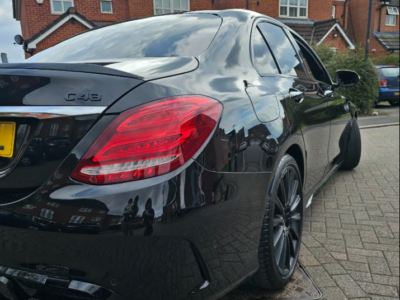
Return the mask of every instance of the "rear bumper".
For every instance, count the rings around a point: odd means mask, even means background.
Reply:
[[[95,297],[91,299],[199,299],[213,299],[234,287],[258,269],[258,251],[260,231],[267,193],[273,177],[272,173],[237,173],[221,174],[199,169],[197,164],[193,163],[183,172],[164,181],[165,176],[149,183],[128,183],[115,186],[97,187],[78,184],[63,187],[47,193],[40,189],[27,200],[0,208],[0,266],[49,277],[45,285],[34,284],[38,293],[51,293],[49,286],[53,277],[64,280],[63,288],[56,291],[67,296],[69,284],[73,281],[89,283],[111,292],[109,296]],[[139,209],[136,220],[130,224],[121,223],[122,215],[128,200],[139,194]],[[83,215],[89,220],[101,218],[99,231],[87,230],[90,226],[67,224],[72,216]],[[149,226],[143,225],[141,217],[148,198],[152,198],[152,206],[155,212],[155,222]],[[50,221],[42,213],[43,208],[52,209],[54,213]],[[36,207],[28,212],[23,206],[28,203]]]
[[[389,88],[380,88],[380,91],[378,101],[381,102],[387,101],[392,102],[394,101],[397,102],[399,101],[400,94],[399,93],[399,89]]]

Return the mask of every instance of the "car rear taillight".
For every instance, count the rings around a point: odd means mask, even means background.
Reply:
[[[222,113],[222,106],[220,102],[212,99],[200,96],[180,96],[151,102],[131,109],[120,114],[106,129],[93,144],[81,159],[71,175],[72,179],[91,184],[110,184],[145,179],[168,173],[182,166],[191,159],[206,141],[214,130]]]
[[[387,87],[387,85],[388,81],[385,79],[380,79],[380,86],[383,87]]]

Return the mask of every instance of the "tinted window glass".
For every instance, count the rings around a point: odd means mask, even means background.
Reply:
[[[399,77],[399,68],[382,68],[381,70],[384,77]]]
[[[305,77],[305,72],[299,58],[296,53],[289,39],[281,27],[268,23],[261,23],[259,26],[263,34],[266,38],[268,43],[278,62],[281,68],[283,74],[301,77]]]
[[[312,50],[308,45],[306,46],[301,42],[294,36],[296,42],[295,46],[299,48],[298,49],[299,53],[307,72],[310,72],[308,76],[321,82],[324,82],[330,84],[331,80],[329,76],[326,71],[322,68],[321,67],[317,60],[316,60],[312,54]]]
[[[201,15],[174,15],[160,16],[125,22],[91,31],[77,36],[67,40],[32,57],[28,62],[58,62],[93,61],[145,57],[197,56],[204,52],[209,46],[216,34],[221,23],[221,19],[213,15],[203,14]]]
[[[261,73],[268,73],[279,74],[279,71],[272,55],[264,39],[258,29],[256,29],[253,40],[253,51],[254,63],[257,70]]]

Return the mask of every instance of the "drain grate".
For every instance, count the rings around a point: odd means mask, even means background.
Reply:
[[[273,291],[256,288],[252,286],[247,285],[243,285],[238,288],[219,300],[270,300],[274,299],[285,300],[316,300],[321,298],[322,294],[316,286],[310,277],[301,265],[297,265],[295,272],[291,280],[284,290],[277,291]]]

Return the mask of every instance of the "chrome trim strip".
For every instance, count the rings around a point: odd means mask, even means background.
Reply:
[[[1,274],[12,277],[18,279],[32,281],[41,284],[46,284],[46,282],[48,278],[48,276],[42,275],[40,274],[23,271],[7,267],[1,266],[0,267],[0,274]]]
[[[7,267],[0,265],[0,284],[7,286],[10,282],[5,276],[11,277],[17,280],[25,280],[32,281],[39,284],[44,285],[49,282],[56,280],[61,282],[65,282],[68,284],[64,287],[60,287],[66,290],[72,290],[81,292],[90,295],[95,298],[103,300],[112,298],[113,295],[115,295],[113,291],[95,284],[74,280],[66,280],[55,277],[51,277],[35,273],[23,271]]]
[[[113,292],[107,289],[97,285],[85,282],[83,282],[75,280],[71,280],[71,281],[68,287],[69,289],[79,291],[90,295],[95,297],[99,297],[99,299],[102,295],[103,297],[108,294],[110,295],[114,293]]]
[[[82,115],[101,114],[106,110],[107,106],[0,106],[0,116],[17,117],[26,117],[30,115],[34,116],[40,114],[44,114],[51,118],[51,116],[77,116]],[[26,114],[22,116],[18,114]]]

